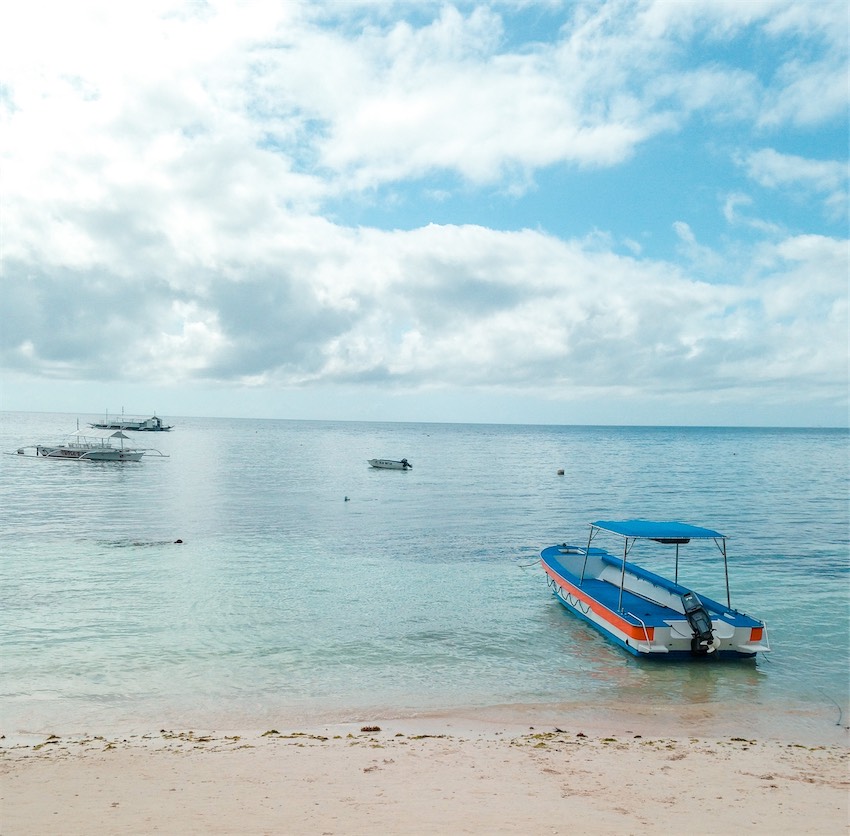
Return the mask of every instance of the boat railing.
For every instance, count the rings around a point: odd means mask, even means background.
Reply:
[[[645,622],[640,617],[635,614],[631,612],[626,612],[625,614],[635,619],[641,626],[643,630],[646,644],[647,646],[647,651],[652,650],[652,643],[650,639],[647,626]]]
[[[766,621],[759,619],[761,623],[762,627],[762,633],[760,641],[764,646],[763,652],[770,652],[771,649],[770,644],[769,636],[769,632]]]

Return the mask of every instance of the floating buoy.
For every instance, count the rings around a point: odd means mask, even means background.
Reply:
[[[564,469],[558,469],[557,471],[557,475],[562,476],[564,475]]]

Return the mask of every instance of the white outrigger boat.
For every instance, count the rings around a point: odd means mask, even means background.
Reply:
[[[94,461],[99,462],[138,462],[147,452],[163,457],[168,457],[159,451],[152,448],[129,447],[124,445],[124,440],[131,440],[122,430],[81,430],[77,429],[66,441],[55,444],[36,444],[16,449],[18,455],[39,458]]]
[[[378,459],[372,459],[366,460],[371,467],[381,469],[404,470],[412,469],[413,466],[405,458],[400,460]]]
[[[564,607],[594,627],[609,639],[635,656],[648,658],[680,660],[698,657],[723,658],[754,658],[756,653],[770,651],[765,622],[731,608],[726,541],[725,536],[715,531],[679,522],[658,522],[642,520],[592,522],[586,546],[556,545],[541,550],[541,561],[550,588]],[[726,606],[697,593],[678,583],[679,549],[692,540],[713,541],[723,556],[726,590]],[[649,541],[675,547],[675,575],[672,581],[625,560],[637,541]],[[615,556],[603,549],[591,546],[600,533],[613,534],[623,539],[622,557]]]

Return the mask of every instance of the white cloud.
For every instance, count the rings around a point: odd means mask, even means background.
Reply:
[[[841,243],[813,237],[790,239],[760,255],[762,265],[743,286],[706,284],[671,266],[596,252],[534,232],[501,233],[477,227],[429,227],[408,233],[351,232],[323,226],[320,252],[306,240],[258,277],[255,264],[231,265],[232,275],[208,274],[192,298],[189,280],[183,282],[186,302],[168,302],[173,291],[155,286],[130,299],[131,307],[113,328],[106,324],[92,334],[88,361],[79,360],[73,371],[80,376],[101,375],[110,367],[118,334],[123,348],[120,374],[159,380],[269,381],[281,385],[382,380],[391,386],[497,386],[566,395],[574,386],[618,387],[625,381],[649,394],[667,391],[669,387],[722,389],[734,385],[787,386],[790,380],[803,392],[847,361],[838,337],[847,324],[838,276],[847,274],[847,254]],[[49,339],[40,337],[39,359],[54,364],[96,289],[85,282],[78,287],[80,298],[64,297],[67,324]],[[678,233],[704,256],[690,229],[681,224]],[[144,287],[144,275],[130,276],[128,286]],[[23,301],[27,288],[12,289],[15,302]],[[793,353],[785,342],[794,338]]]
[[[554,42],[514,51],[503,49],[503,19],[491,9],[473,6],[466,14],[446,5],[432,22],[417,28],[402,20],[384,26],[379,18],[357,30],[322,28],[321,13],[310,4],[218,4],[201,8],[165,2],[132,6],[96,2],[77,7],[50,3],[52,26],[43,28],[44,4],[22,4],[8,17],[0,45],[13,108],[4,131],[9,156],[27,161],[13,172],[8,188],[12,197],[34,184],[49,200],[71,191],[77,200],[102,200],[102,192],[143,182],[147,189],[181,193],[180,170],[223,174],[243,160],[239,175],[258,176],[289,204],[313,211],[323,195],[367,188],[449,170],[474,183],[524,183],[526,173],[557,162],[610,166],[628,158],[648,138],[677,129],[692,112],[752,112],[759,87],[752,75],[732,66],[681,67],[679,40],[699,27],[722,26],[724,33],[775,16],[784,4],[731,4],[592,4],[570,7],[576,18]],[[819,95],[801,94],[827,114],[847,103],[839,96],[824,103],[824,90],[846,91],[846,75],[830,64],[829,81],[798,59],[784,70],[774,100],[792,101],[801,82],[816,85]],[[791,104],[780,119],[800,119],[800,107]]]
[[[722,209],[723,215],[728,224],[736,226],[745,226],[774,237],[781,235],[782,231],[781,225],[756,217],[749,216],[745,211],[754,205],[753,199],[750,195],[737,192],[723,196],[723,205]]]
[[[16,373],[93,380],[115,373],[154,382],[297,386],[382,380],[389,386],[506,388],[558,396],[589,386],[650,394],[682,389],[730,390],[763,383],[776,397],[790,380],[802,396],[817,384],[831,390],[847,361],[831,341],[846,323],[845,291],[825,279],[841,262],[841,243],[820,235],[783,239],[777,225],[764,248],[738,242],[726,250],[703,242],[697,220],[678,214],[679,264],[645,256],[635,237],[624,241],[633,258],[614,255],[616,235],[579,226],[559,238],[540,231],[492,230],[478,224],[398,224],[398,231],[350,227],[322,214],[335,199],[413,184],[449,203],[455,180],[474,195],[489,189],[519,199],[549,167],[614,170],[656,136],[675,135],[697,115],[711,125],[815,125],[846,107],[835,86],[840,74],[829,24],[841,16],[831,3],[808,18],[792,3],[589,3],[564,6],[563,25],[546,40],[509,46],[505,26],[514,6],[422,5],[420,26],[396,17],[404,6],[374,4],[26,3],[7,8],[0,32],[0,140],[4,162],[2,364]],[[694,40],[718,42],[754,26],[766,40],[802,35],[805,22],[815,43],[831,44],[827,58],[784,62],[770,79],[688,48]],[[847,169],[837,161],[818,162],[765,148],[740,154],[751,179],[768,189],[804,189],[835,205],[846,197]],[[737,227],[751,198],[736,189],[722,190],[729,227]],[[804,301],[797,292],[804,275],[820,277],[819,291]],[[804,115],[796,105],[819,85],[828,94]],[[123,345],[121,370],[113,364],[116,343]]]
[[[782,154],[768,147],[748,153],[741,161],[749,177],[762,186],[773,189],[793,188],[807,194],[819,195],[823,197],[827,211],[839,218],[847,216],[848,200],[848,186],[850,182],[850,171],[846,163],[833,160],[811,160],[796,155]]]
[[[737,193],[727,195],[724,202],[723,211],[724,216],[728,223],[735,223],[738,219],[739,215],[738,211],[740,207],[746,207],[751,205],[753,201],[751,197],[745,194]]]
[[[763,149],[750,154],[746,160],[749,175],[763,186],[775,187],[791,184],[802,184],[814,190],[824,192],[833,192],[846,187],[850,173],[845,165],[836,161],[809,160],[798,156],[779,153],[772,149]]]

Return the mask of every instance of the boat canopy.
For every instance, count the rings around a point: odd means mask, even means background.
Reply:
[[[130,440],[130,437],[120,430],[104,429],[90,429],[86,430],[80,429],[75,431],[72,435],[79,438],[102,439],[107,439],[114,438]]]
[[[622,521],[598,521],[591,523],[592,527],[619,535],[628,538],[635,538],[650,539],[663,542],[686,542],[691,539],[725,539],[725,536],[713,530],[675,521],[654,521],[635,519]]]

